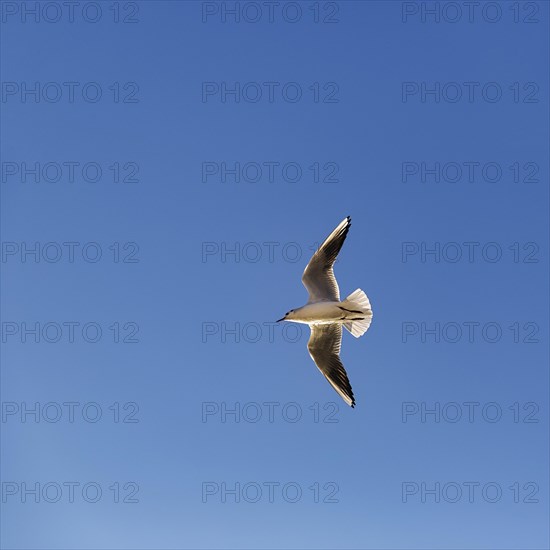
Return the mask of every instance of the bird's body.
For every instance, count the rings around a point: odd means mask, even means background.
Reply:
[[[338,323],[342,324],[346,322],[356,320],[363,315],[363,311],[349,309],[350,305],[346,302],[334,301],[320,301],[322,302],[309,303],[290,312],[291,316],[287,316],[284,320],[312,325]]]
[[[303,306],[290,311],[280,320],[308,324],[312,330],[308,345],[308,351],[319,369],[348,405],[354,407],[355,401],[350,383],[339,356],[341,345],[343,325],[354,336],[358,338],[365,333],[371,324],[372,312],[369,300],[361,289],[357,289],[344,300],[340,301],[339,288],[333,272],[333,265],[347,235],[352,219],[347,216],[326,239],[311,259],[302,276],[302,281],[309,293],[309,302]]]
[[[290,312],[292,316],[286,316],[288,317],[284,320],[311,325],[324,324],[329,324],[335,322],[341,322],[343,318],[342,315],[343,311],[339,307],[342,302],[324,301],[322,302],[309,303]]]

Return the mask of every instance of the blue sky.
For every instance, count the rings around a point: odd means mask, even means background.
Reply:
[[[548,3],[483,2],[469,14],[465,3],[429,2],[238,3],[239,21],[232,12],[235,2],[79,2],[72,13],[61,3],[12,2],[2,2],[1,70],[2,388],[2,547],[15,549],[124,548],[400,548],[548,548]],[[369,295],[375,316],[370,330],[358,341],[345,333],[341,352],[358,404],[351,411],[318,372],[307,352],[308,327],[273,325],[275,320],[307,299],[299,278],[314,248],[348,214],[353,224],[335,269],[343,297],[359,287]]]

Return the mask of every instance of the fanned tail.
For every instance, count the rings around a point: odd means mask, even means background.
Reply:
[[[354,337],[358,338],[366,332],[371,324],[373,315],[370,302],[367,296],[361,289],[357,289],[352,293],[342,302],[342,306],[349,312],[350,320],[342,324]]]

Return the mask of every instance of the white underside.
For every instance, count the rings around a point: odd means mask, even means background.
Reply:
[[[341,302],[318,302],[316,303],[308,304],[294,311],[291,318],[285,319],[288,321],[312,325],[319,324],[326,324],[338,322],[346,322],[342,318],[344,312],[337,306],[341,306]]]

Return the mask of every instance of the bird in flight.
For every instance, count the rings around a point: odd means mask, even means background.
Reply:
[[[356,339],[362,336],[370,326],[373,315],[369,299],[361,289],[357,289],[341,302],[339,288],[333,270],[333,265],[348,233],[352,219],[348,216],[333,230],[312,257],[302,276],[302,281],[309,294],[309,300],[304,306],[288,311],[280,321],[286,321],[309,324],[311,331],[308,347],[309,354],[321,372],[336,391],[350,407],[355,407],[355,399],[347,374],[339,356],[341,345],[343,325]]]

